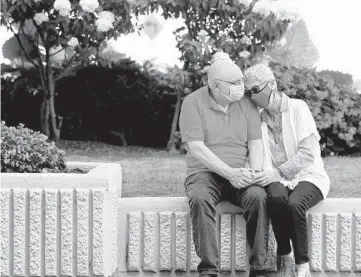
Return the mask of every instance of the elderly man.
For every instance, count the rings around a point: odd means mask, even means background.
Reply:
[[[263,162],[263,150],[260,125],[261,125],[260,116],[257,108],[248,97],[243,97],[244,91],[244,76],[240,68],[231,61],[229,57],[219,54],[211,65],[208,72],[208,86],[203,87],[184,98],[180,118],[180,128],[182,139],[187,145],[187,177],[185,181],[185,191],[189,200],[193,237],[196,251],[201,260],[198,269],[199,275],[217,276],[219,268],[219,258],[216,232],[215,207],[221,200],[227,200],[244,209],[244,216],[246,221],[247,237],[250,248],[250,276],[265,276],[267,250],[268,244],[268,219],[266,211],[266,193],[263,187],[252,185],[252,176],[248,169],[243,168],[248,155],[251,167],[255,170],[261,170]]]
[[[308,240],[306,213],[308,209],[315,205],[326,197],[330,188],[330,180],[324,168],[319,143],[320,137],[313,116],[306,102],[299,99],[292,99],[282,92],[278,91],[274,75],[268,66],[259,64],[250,68],[245,72],[246,78],[245,84],[252,100],[261,108],[262,131],[264,146],[264,167],[262,173],[256,173],[254,182],[265,187],[267,194],[267,209],[270,217],[277,242],[281,273],[282,277],[292,277],[294,272],[290,241],[292,241],[296,265],[297,277],[304,277],[311,276],[309,267]]]

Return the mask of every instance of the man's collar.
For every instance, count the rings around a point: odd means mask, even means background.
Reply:
[[[209,87],[208,85],[202,88],[204,88],[203,94],[205,103],[208,107],[214,108],[212,107],[216,107],[216,103],[215,102],[212,98],[211,92]]]

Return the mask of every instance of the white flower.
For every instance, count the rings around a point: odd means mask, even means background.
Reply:
[[[279,43],[281,46],[285,46],[287,42],[286,38],[283,37],[279,42]]]
[[[219,51],[221,52],[218,52],[213,55],[211,63],[218,62],[216,61],[223,60],[231,60],[230,55],[224,52]]]
[[[47,22],[49,19],[47,14],[43,12],[39,13],[37,13],[34,15],[34,19],[37,24],[37,25],[41,25],[43,22]]]
[[[245,6],[245,8],[248,8],[252,2],[252,0],[238,0],[239,4],[241,4]]]
[[[71,9],[71,2],[70,4],[69,0],[55,0],[54,5],[54,9],[58,11],[61,16],[66,16],[70,13]]]
[[[99,13],[99,18],[97,19],[95,23],[97,27],[98,31],[102,32],[106,32],[113,28],[113,24],[115,20],[115,17],[113,13],[109,11],[103,11]]]
[[[252,42],[250,38],[246,36],[243,36],[240,41],[242,43],[248,45],[252,44]]]
[[[267,0],[260,0],[255,4],[253,8],[253,12],[256,13],[263,15],[265,17],[266,17],[270,14],[271,10],[271,3]]]
[[[209,35],[208,32],[202,29],[198,34],[198,36],[208,36]]]
[[[243,58],[247,58],[251,55],[250,52],[245,50],[246,51],[243,51],[239,53],[239,57]]]
[[[79,43],[77,38],[73,37],[68,41],[68,45],[71,47],[76,47]]]
[[[85,12],[94,13],[97,8],[99,7],[99,3],[98,0],[80,0],[79,4],[81,7]]]

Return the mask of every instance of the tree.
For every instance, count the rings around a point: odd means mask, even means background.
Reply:
[[[161,9],[163,15],[166,19],[172,17],[183,17],[186,25],[176,30],[177,46],[181,53],[180,59],[184,62],[183,73],[178,71],[177,76],[187,76],[187,81],[184,85],[184,78],[180,79],[180,83],[174,86],[177,98],[169,142],[167,148],[173,150],[175,143],[175,136],[181,101],[184,95],[207,83],[206,73],[213,54],[219,51],[226,52],[243,70],[255,62],[253,58],[259,58],[259,54],[265,50],[267,45],[271,45],[280,39],[287,29],[289,23],[299,17],[290,9],[287,0],[272,1],[268,0],[186,0],[162,0],[155,2],[147,0],[132,0],[132,11],[137,15],[152,12]],[[177,71],[171,70],[170,76]],[[177,86],[182,87],[181,91]]]
[[[308,31],[307,26],[304,20],[301,19],[296,22],[293,22],[290,27],[285,33],[280,40],[276,42],[271,44],[267,47],[265,52],[265,56],[269,56],[272,60],[282,62],[286,64],[301,68],[303,67],[308,68],[312,68],[316,63],[319,59],[319,53],[313,42],[310,37]]]
[[[129,2],[118,0],[45,0],[2,0],[1,11],[2,16],[1,24],[6,26],[15,35],[4,44],[3,51],[3,56],[13,61],[15,66],[35,67],[38,71],[40,78],[40,85],[43,95],[43,101],[41,107],[41,130],[50,138],[56,140],[60,138],[62,119],[56,112],[54,99],[56,94],[55,89],[56,81],[64,77],[75,73],[77,69],[87,64],[98,62],[97,57],[105,51],[105,56],[109,55],[106,51],[106,43],[108,39],[116,37],[133,29],[130,19]],[[17,59],[20,51],[21,63]]]

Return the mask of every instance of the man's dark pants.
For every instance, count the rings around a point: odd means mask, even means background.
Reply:
[[[292,240],[294,251],[295,260],[296,264],[301,264],[309,261],[308,250],[308,237],[306,213],[308,210],[322,200],[323,200],[323,196],[321,192],[316,186],[309,182],[302,181],[291,191],[279,182],[275,182],[265,187],[267,194],[267,210],[270,218],[277,243],[277,251],[278,255],[288,255],[291,251],[291,246],[290,241]]]
[[[185,188],[186,194],[189,200],[193,237],[196,251],[201,260],[198,266],[198,271],[201,275],[218,273],[219,267],[219,259],[216,230],[215,210],[215,206],[223,200],[227,200],[236,205],[244,209],[244,216],[246,223],[246,229],[247,237],[250,248],[250,254],[249,261],[251,270],[265,270],[268,245],[269,223],[266,208],[266,199],[267,195],[263,187],[257,186],[252,186],[242,189],[237,189],[232,186],[229,181],[214,173],[210,172],[198,172],[188,177],[185,182]]]

